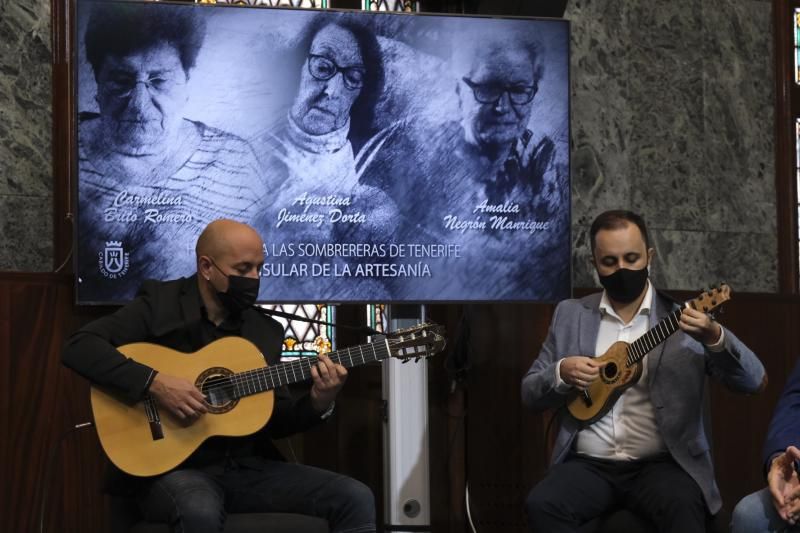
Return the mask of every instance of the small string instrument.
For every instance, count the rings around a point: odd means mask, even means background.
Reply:
[[[603,417],[613,406],[622,393],[638,381],[642,373],[642,358],[679,329],[680,308],[671,313],[638,339],[631,343],[620,341],[613,343],[604,354],[594,359],[605,364],[600,371],[600,376],[585,391],[576,391],[567,402],[567,409],[571,416],[586,426]],[[696,298],[685,303],[686,306],[708,313],[730,299],[731,295],[730,287],[724,283],[703,293]]]

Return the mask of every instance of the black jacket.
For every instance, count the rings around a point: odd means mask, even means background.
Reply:
[[[88,324],[75,333],[67,340],[62,356],[63,363],[92,382],[120,395],[120,400],[134,402],[142,399],[151,380],[153,369],[124,356],[116,347],[135,342],[150,342],[183,352],[195,352],[204,346],[202,305],[196,276],[166,282],[146,281],[133,301],[111,314]],[[229,456],[242,459],[259,456],[271,459],[283,459],[271,440],[303,431],[320,423],[320,416],[312,407],[307,393],[296,401],[285,387],[276,390],[273,414],[266,426],[256,434],[246,437],[215,437],[207,440],[183,465],[206,466],[219,463]],[[271,366],[279,361],[283,337],[283,327],[276,321],[252,310],[242,313],[241,336],[255,344]]]

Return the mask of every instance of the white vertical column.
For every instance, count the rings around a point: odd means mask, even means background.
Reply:
[[[386,403],[387,420],[384,425],[384,446],[385,494],[384,511],[385,531],[402,532],[430,531],[430,493],[427,360],[413,361],[404,364],[399,360],[391,358],[383,365],[383,398]],[[424,316],[424,307],[419,307],[418,318],[391,319],[390,330],[412,326],[421,322]],[[404,306],[405,311],[411,306]]]

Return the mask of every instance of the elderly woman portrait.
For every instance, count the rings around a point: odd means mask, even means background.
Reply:
[[[172,277],[193,272],[193,250],[176,248],[175,242],[189,246],[210,221],[222,216],[251,222],[266,189],[259,174],[258,161],[249,145],[239,137],[183,116],[190,93],[190,79],[205,37],[205,25],[190,9],[162,6],[152,9],[126,5],[96,3],[86,23],[83,44],[92,79],[85,74],[79,81],[82,86],[96,84],[96,110],[82,110],[79,114],[79,220],[81,239],[81,263],[97,265],[81,270],[85,273],[96,272],[99,281],[124,278],[128,273],[132,279]],[[118,251],[115,256],[106,254],[110,242]],[[116,293],[113,297],[123,299],[126,295]]]
[[[319,242],[365,243],[390,243],[396,224],[396,207],[393,201],[379,188],[360,184],[359,163],[375,149],[372,126],[375,104],[382,91],[383,79],[382,60],[377,38],[359,18],[345,14],[321,14],[312,19],[303,30],[295,46],[296,62],[292,75],[297,77],[296,88],[284,118],[269,127],[253,144],[265,162],[265,172],[272,187],[277,191],[259,224],[265,233],[273,235],[278,241],[300,244]],[[375,284],[376,297],[386,296],[380,284]]]

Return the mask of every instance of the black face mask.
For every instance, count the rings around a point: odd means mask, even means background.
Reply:
[[[610,299],[622,303],[629,303],[633,301],[642,294],[647,282],[648,276],[648,267],[637,270],[625,269],[620,269],[608,276],[599,276],[600,283],[605,289]]]
[[[260,282],[260,278],[252,278],[244,276],[234,275],[227,275],[220,269],[212,259],[211,262],[228,280],[228,288],[226,292],[216,291],[216,294],[223,306],[233,315],[238,315],[244,310],[253,306],[258,296]]]

